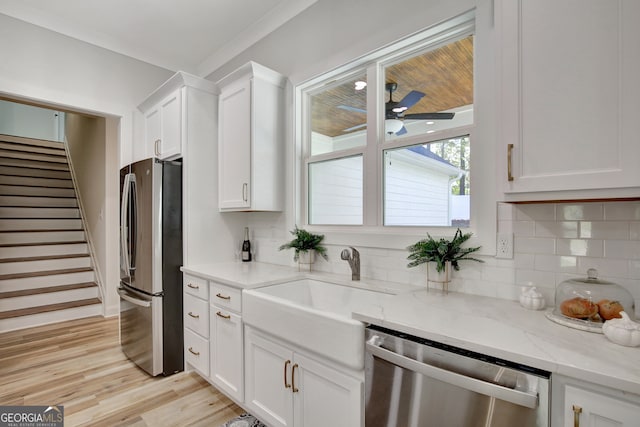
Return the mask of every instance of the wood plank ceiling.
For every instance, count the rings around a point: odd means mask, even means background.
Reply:
[[[385,70],[385,82],[397,82],[397,89],[393,94],[393,101],[399,101],[413,89],[422,92],[426,95],[416,104],[409,109],[407,113],[441,112],[454,108],[473,104],[473,35],[463,39],[418,55],[389,66]],[[366,121],[366,113],[350,111],[338,107],[343,106],[366,110],[366,90],[354,90],[355,82],[359,80],[366,81],[364,71],[362,75],[321,92],[311,97],[311,107],[312,131],[328,136],[334,137],[365,129],[361,127],[348,131],[344,130],[363,125]],[[388,91],[385,100],[389,99]]]

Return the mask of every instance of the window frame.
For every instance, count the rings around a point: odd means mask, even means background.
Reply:
[[[384,130],[384,107],[385,103],[384,68],[426,51],[434,49],[476,33],[474,10],[445,22],[415,34],[297,85],[294,89],[295,132],[294,215],[296,225],[327,235],[327,243],[401,249],[414,242],[416,235],[423,236],[427,233],[438,236],[452,236],[458,227],[392,226],[384,226],[383,192],[384,188],[384,171],[383,158],[385,150],[438,141],[468,134],[470,142],[474,141],[476,103],[474,94],[474,124],[438,131],[432,133],[405,137],[386,141]],[[310,125],[310,95],[364,73],[367,78],[367,107],[374,104],[375,108],[367,108],[366,145],[311,156]],[[319,225],[309,224],[309,188],[308,171],[310,163],[337,159],[356,155],[363,155],[363,225]],[[464,230],[477,233],[477,222],[474,217],[474,201],[472,192],[470,227]],[[472,164],[476,150],[471,149]]]

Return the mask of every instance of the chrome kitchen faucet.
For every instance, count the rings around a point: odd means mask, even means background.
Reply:
[[[358,251],[354,248],[350,246],[351,252],[350,254],[349,249],[344,249],[341,253],[341,259],[348,261],[351,268],[352,274],[352,280],[356,281],[360,281],[360,255]]]

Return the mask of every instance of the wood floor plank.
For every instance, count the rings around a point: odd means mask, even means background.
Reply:
[[[180,427],[187,426],[218,426],[244,411],[195,373],[180,373],[167,377],[150,377],[125,357],[120,348],[117,318],[94,317],[4,333],[0,333],[0,405],[64,405],[65,425],[74,426]]]

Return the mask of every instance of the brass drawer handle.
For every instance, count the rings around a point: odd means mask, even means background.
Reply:
[[[220,293],[217,293],[216,296],[217,297],[221,299],[228,300],[232,299],[231,298],[231,296],[225,296]]]
[[[191,312],[190,312],[187,314],[193,318],[198,319],[200,316],[196,314],[194,314]]]
[[[231,316],[230,315],[226,315],[222,314],[219,310],[216,314],[218,316],[222,318],[227,319],[227,320],[231,318]]]
[[[507,177],[508,181],[513,181],[514,179],[512,172],[512,153],[514,146],[514,144],[508,144],[507,147]]]
[[[286,360],[284,366],[284,384],[285,388],[291,388],[291,383],[290,385],[287,381],[287,369],[291,362],[290,360]]]
[[[191,283],[190,282],[187,286],[192,289],[199,289],[199,286],[198,285],[194,285]]]
[[[292,368],[292,392],[298,392],[299,390],[295,385],[295,372],[297,367],[298,369],[298,364],[294,364]]]
[[[192,347],[190,347],[189,346],[188,351],[191,353],[196,356],[199,356],[200,354],[200,352],[197,352],[192,349]]]
[[[574,420],[574,427],[579,427],[580,425],[580,414],[582,413],[582,409],[580,406],[574,405],[573,404]]]

